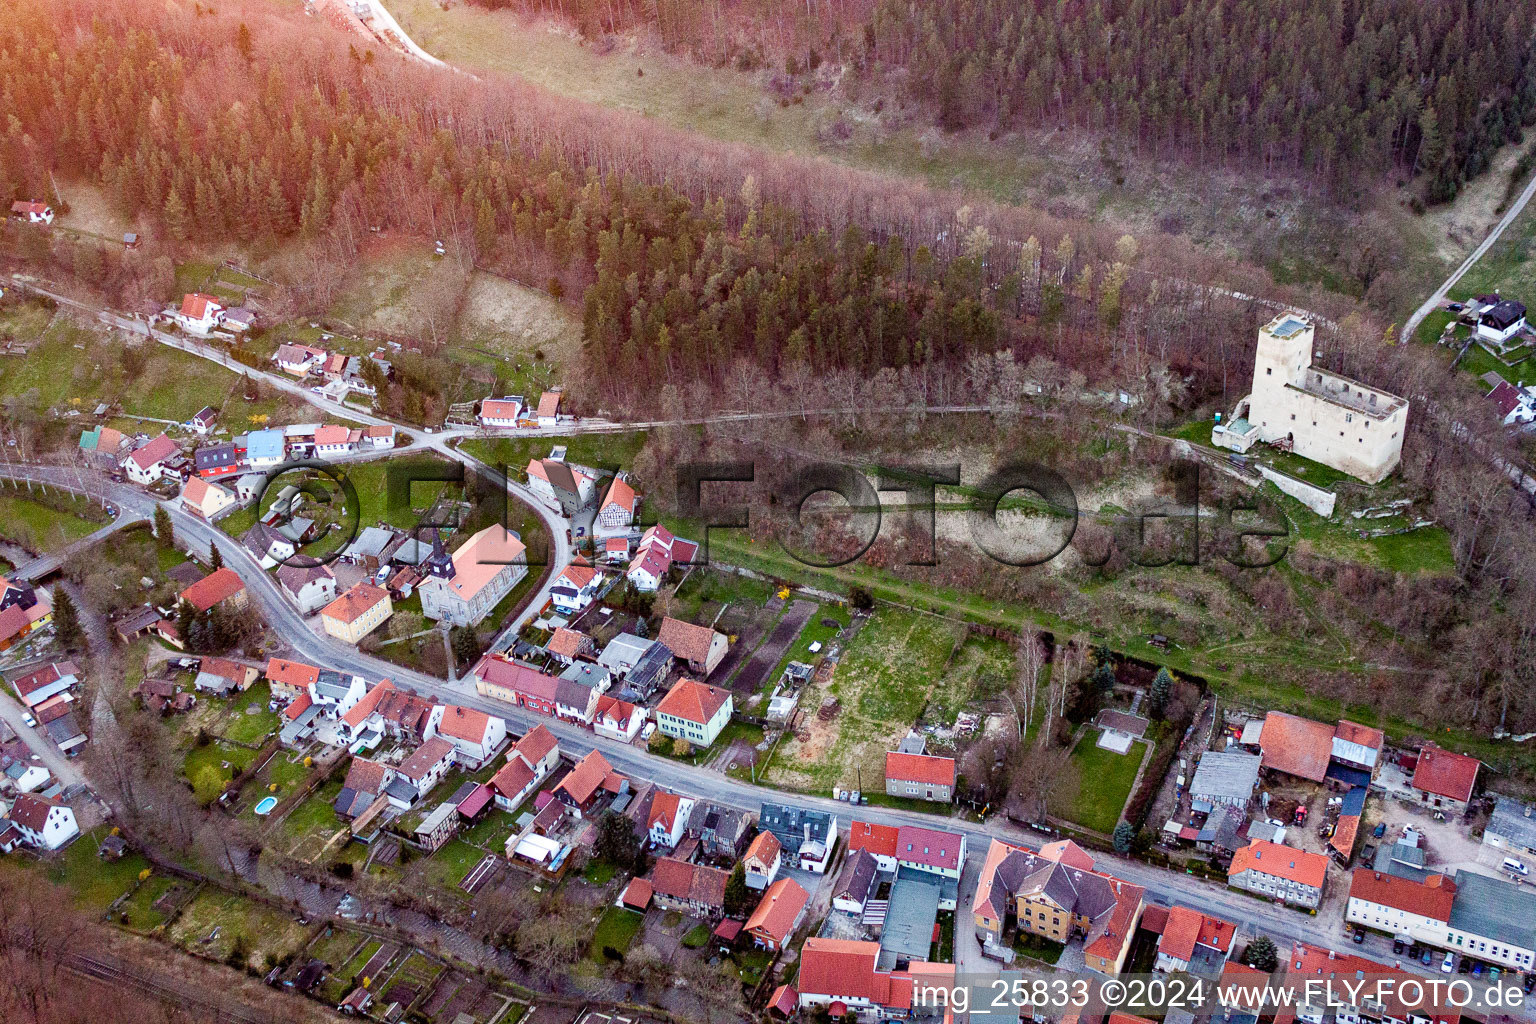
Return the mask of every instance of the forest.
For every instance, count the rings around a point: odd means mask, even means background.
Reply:
[[[978,129],[992,133],[1048,126],[1115,133],[1142,155],[1184,159],[1201,166],[1245,167],[1300,174],[1348,195],[1361,175],[1422,174],[1425,202],[1444,202],[1487,167],[1491,152],[1520,137],[1536,116],[1536,43],[1527,6],[1515,0],[1428,4],[1412,0],[1310,0],[1278,6],[1245,0],[940,0],[921,4],[905,0],[750,0],[711,4],[610,0],[475,0],[482,5],[561,15],[589,36],[647,27],[667,46],[701,60],[744,68],[781,65],[790,76],[833,62],[865,91],[918,103],[947,131]]]

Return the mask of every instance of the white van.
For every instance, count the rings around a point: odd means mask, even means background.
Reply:
[[[1529,870],[1523,862],[1510,858],[1505,858],[1502,863],[1502,869],[1506,872],[1524,877],[1529,875]]]

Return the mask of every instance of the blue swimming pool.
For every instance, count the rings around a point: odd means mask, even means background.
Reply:
[[[276,805],[278,801],[276,797],[269,795],[261,800],[253,809],[254,814],[261,816],[268,814]]]

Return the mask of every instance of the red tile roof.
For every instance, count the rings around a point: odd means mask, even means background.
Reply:
[[[729,872],[707,866],[694,864],[670,857],[662,857],[657,860],[652,871],[651,882],[655,893],[676,899],[694,902],[714,909],[723,908],[726,885],[729,879]]]
[[[1448,922],[1457,889],[1455,881],[1440,874],[1429,875],[1424,882],[1399,877],[1365,868],[1360,868],[1353,871],[1349,894],[1350,898],[1393,908],[1441,922]]]
[[[910,976],[877,970],[876,965],[880,948],[878,942],[824,938],[813,935],[803,945],[796,985],[800,992],[816,995],[836,995],[852,998],[862,998],[884,1008],[905,1011],[911,1007],[913,980]]]
[[[744,861],[755,861],[767,867],[772,865],[782,852],[782,845],[776,836],[771,832],[765,830],[759,832],[748,847],[744,856]]]
[[[536,765],[558,745],[557,739],[549,729],[541,724],[526,732],[513,747],[513,752],[520,754],[532,764]]]
[[[1466,803],[1470,799],[1481,764],[1477,759],[1443,749],[1432,743],[1426,743],[1420,751],[1412,783],[1414,789]]]
[[[1229,951],[1237,927],[1232,923],[1210,917],[1188,907],[1176,906],[1169,909],[1158,947],[1158,951],[1178,960],[1188,962],[1193,956],[1196,944],[1216,949],[1224,954]]]
[[[867,850],[873,855],[895,858],[897,848],[898,828],[874,823],[855,820],[850,823],[849,843],[848,849],[850,853],[860,850]]]
[[[552,653],[568,659],[573,659],[591,642],[590,638],[583,632],[565,627],[558,627],[545,645],[545,649]]]
[[[594,749],[577,763],[556,787],[557,791],[564,791],[577,805],[584,805],[597,791],[603,784],[605,777],[613,770],[611,765],[601,753]]]
[[[677,657],[692,662],[703,663],[707,660],[716,631],[708,627],[665,617],[656,638]]]
[[[510,757],[507,762],[490,778],[489,785],[501,795],[509,800],[518,798],[536,777],[532,768],[522,758]]]
[[[387,591],[368,583],[357,583],[332,601],[320,611],[322,616],[344,624],[350,624],[390,597]]]
[[[562,398],[562,393],[557,391],[546,391],[541,394],[537,409],[538,417],[552,417],[557,415]]]
[[[956,778],[956,764],[953,758],[891,751],[886,753],[885,776],[888,780],[907,781],[928,785],[954,786]]]
[[[759,903],[747,920],[743,929],[780,947],[785,943],[809,899],[809,893],[791,878],[781,878],[770,885]]]
[[[9,817],[18,824],[38,833],[42,832],[46,824],[47,817],[51,809],[65,805],[49,798],[27,793],[19,795],[11,809]]]
[[[484,741],[491,717],[482,711],[455,705],[445,705],[438,726],[438,732],[446,736],[478,744]]]
[[[626,906],[643,910],[649,907],[653,893],[653,886],[650,880],[645,878],[633,878],[628,884],[621,897],[622,901]]]
[[[652,801],[647,821],[647,829],[654,828],[659,822],[666,832],[670,833],[674,826],[681,804],[681,799],[678,794],[663,790],[655,794]]]
[[[63,661],[49,664],[12,680],[12,684],[23,700],[35,691],[51,685],[65,677],[78,675],[78,667],[71,661]]]
[[[1384,745],[1385,739],[1383,731],[1379,729],[1340,719],[1335,734],[1336,738],[1380,751]]]
[[[1329,841],[1329,846],[1340,853],[1344,858],[1346,863],[1352,855],[1361,822],[1361,815],[1341,815],[1336,824],[1335,830]]]
[[[1311,720],[1271,710],[1266,717],[1262,728],[1260,742],[1263,767],[1312,781],[1322,782],[1325,778],[1332,751],[1332,742],[1336,728]]]
[[[132,453],[130,457],[135,464],[142,470],[148,470],[158,463],[163,461],[175,455],[179,450],[176,444],[166,434],[161,434]]]
[[[1287,978],[1293,986],[1303,984],[1306,977],[1321,977],[1344,979],[1353,984],[1357,978],[1373,976],[1379,978],[1383,976],[1405,979],[1413,977],[1401,969],[1360,956],[1297,943],[1293,946],[1289,962],[1284,965]],[[1435,1010],[1433,997],[1426,1003],[1404,1006],[1399,997],[1399,987],[1395,985],[1382,991],[1388,1015],[1393,1018],[1427,1017],[1435,1024],[1454,1024],[1462,1018],[1459,1009],[1445,1011]],[[1334,997],[1347,1001],[1351,995],[1343,987],[1332,989]]]
[[[913,826],[900,826],[898,830],[896,857],[900,861],[917,863],[942,870],[951,870],[959,867],[964,838],[960,835],[943,831]]]
[[[1228,873],[1230,877],[1249,869],[1311,887],[1322,888],[1326,876],[1327,858],[1320,855],[1256,839],[1234,853]]]
[[[1041,858],[1070,867],[1086,870],[1096,870],[1094,859],[1072,840],[1060,840],[1043,845],[1038,853]]]
[[[293,687],[304,688],[318,681],[319,671],[317,667],[298,662],[272,657],[267,664],[265,674],[268,680]]]
[[[732,696],[729,691],[684,678],[679,680],[656,707],[656,715],[666,714],[702,725],[707,725]]]
[[[181,308],[181,314],[194,319],[202,319],[206,314],[210,305],[217,310],[224,308],[222,304],[215,296],[199,293],[186,293]]]
[[[242,592],[246,587],[235,571],[226,566],[220,568],[182,591],[180,597],[190,602],[197,611],[202,612]]]
[[[287,705],[284,711],[284,716],[291,721],[297,720],[313,703],[312,699],[307,691],[301,693]]]
[[[618,477],[614,477],[602,504],[602,510],[612,506],[620,507],[631,513],[635,511],[636,494],[631,485],[626,481]]]

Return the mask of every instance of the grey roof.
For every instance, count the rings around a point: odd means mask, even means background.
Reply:
[[[1530,849],[1536,849],[1536,805],[1528,805],[1509,797],[1499,796],[1485,831],[1494,833],[1505,838],[1515,845]]]
[[[606,668],[587,662],[576,661],[572,663],[561,672],[559,678],[565,680],[577,683],[586,687],[603,687],[609,680],[609,673]]]
[[[1489,939],[1527,951],[1536,950],[1536,895],[1515,883],[1461,870],[1456,877],[1457,891],[1451,910],[1449,924],[1452,929]]]
[[[833,816],[829,812],[766,802],[761,805],[759,820],[760,827],[773,833],[787,852],[796,855],[807,840],[807,826],[810,841],[823,842],[827,840]]]
[[[846,859],[837,880],[834,892],[834,897],[846,895],[855,899],[861,903],[865,901],[877,877],[876,859],[868,850],[860,849]]]
[[[385,787],[385,794],[395,799],[409,803],[413,803],[419,795],[416,787],[408,779],[398,775]]]
[[[397,564],[414,566],[418,565],[432,554],[433,543],[418,536],[410,536],[392,553],[391,560]]]
[[[1260,755],[1232,751],[1211,751],[1202,755],[1190,787],[1192,797],[1219,800],[1250,799],[1258,782]]]
[[[346,697],[350,690],[350,681],[338,674],[338,679],[326,679],[323,673],[314,685],[316,694],[338,701]]]
[[[430,834],[441,824],[443,820],[456,813],[456,804],[452,802],[446,802],[440,805],[423,820],[417,827],[415,831],[418,835]]]
[[[735,845],[752,825],[751,813],[747,811],[706,802],[696,806],[689,816],[688,831],[690,835],[702,836],[707,832],[712,833],[727,845]]]
[[[344,555],[350,558],[379,557],[394,538],[394,533],[379,527],[371,526],[364,529],[358,536],[344,551]]]
[[[84,735],[72,711],[46,724],[46,730],[51,740],[56,744],[62,744]]]
[[[598,663],[616,674],[622,674],[628,671],[655,642],[629,633],[621,633],[613,638],[605,647],[598,659]]]
[[[892,888],[887,912],[880,938],[882,967],[889,958],[893,968],[897,959],[928,960],[942,889],[937,881],[928,879],[917,873],[899,874]]]
[[[1430,873],[1424,868],[1425,860],[1423,848],[1399,842],[1392,845],[1383,845],[1376,852],[1373,869],[1397,877],[1422,882]]]

